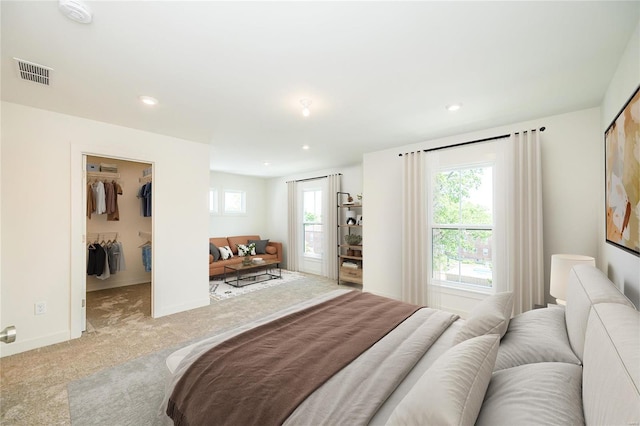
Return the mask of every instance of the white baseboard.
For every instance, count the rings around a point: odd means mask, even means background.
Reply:
[[[17,339],[15,342],[8,344],[3,344],[0,347],[0,357],[10,356],[16,354],[62,342],[69,341],[70,339],[70,331],[68,330],[48,335],[22,341],[20,339],[20,334],[18,329]]]
[[[102,290],[140,284],[147,283],[151,281],[150,273],[148,276],[141,276],[123,281],[120,281],[109,279],[99,283],[91,282],[87,282],[87,292],[97,291]]]

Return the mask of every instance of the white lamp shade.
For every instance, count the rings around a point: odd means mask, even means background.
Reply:
[[[566,298],[566,291],[568,282],[569,274],[573,266],[580,264],[587,264],[595,266],[595,259],[592,257],[580,255],[568,254],[553,254],[551,260],[550,287],[550,294],[557,299],[558,304],[565,304]]]

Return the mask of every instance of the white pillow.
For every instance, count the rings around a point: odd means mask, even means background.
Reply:
[[[513,308],[513,292],[503,292],[489,296],[482,301],[470,312],[469,316],[456,336],[454,345],[470,338],[487,334],[499,334],[501,338],[505,333],[508,327]]]
[[[480,410],[491,376],[500,340],[499,335],[494,334],[471,338],[451,348],[435,361],[396,407],[387,421],[387,425],[473,425]]]
[[[250,249],[248,245],[242,244],[237,244],[238,251],[238,255],[241,256],[245,256],[248,251],[250,255],[256,255],[255,244]]]
[[[233,253],[229,246],[220,246],[219,249],[221,256],[222,260],[226,260],[233,257]]]
[[[581,363],[571,348],[565,325],[564,309],[560,307],[549,307],[525,312],[512,318],[507,331],[501,342],[495,366],[495,371],[520,365],[541,362],[562,362],[580,365]]]
[[[516,425],[520,426],[531,425],[585,425],[583,414],[581,393],[582,385],[582,368],[577,365],[558,362],[550,362],[524,365],[495,372],[492,377],[480,412],[475,425],[484,426]]]

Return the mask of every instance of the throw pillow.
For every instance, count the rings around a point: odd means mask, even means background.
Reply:
[[[559,362],[549,362],[523,365],[495,372],[492,377],[486,393],[485,398],[476,422],[477,426],[514,425],[581,425],[585,424],[582,403],[582,368],[576,365]]]
[[[254,244],[254,246],[241,244],[237,244],[238,254],[239,256],[254,255],[256,254],[256,249]]]
[[[475,307],[470,313],[468,318],[456,336],[454,344],[459,343],[472,337],[488,334],[499,334],[502,339],[508,327],[512,312],[513,306],[513,292],[502,292],[490,296],[486,298]]]
[[[267,254],[276,254],[277,252],[277,248],[273,246],[267,246],[265,251],[266,251]]]
[[[210,243],[210,255],[214,256],[213,257],[213,260],[214,262],[220,260],[221,254],[220,256],[220,252],[216,246],[212,243]]]
[[[219,249],[220,255],[222,260],[226,260],[233,257],[233,253],[229,246],[225,246],[223,247],[219,247]]]
[[[266,249],[268,242],[269,244],[269,239],[265,239],[267,240],[248,240],[248,244],[254,243],[255,245],[255,253],[258,254],[266,254]]]
[[[508,329],[501,342],[495,366],[495,371],[521,365],[542,362],[562,362],[580,365],[580,361],[574,353],[570,345],[565,324],[565,311],[562,306],[553,307],[531,310],[518,315],[511,319]]]
[[[499,335],[494,334],[471,338],[451,348],[435,361],[396,407],[388,420],[386,425],[473,425],[480,411],[491,376],[500,340]]]

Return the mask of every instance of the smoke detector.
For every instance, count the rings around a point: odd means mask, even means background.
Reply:
[[[14,57],[17,72],[19,77],[23,80],[29,81],[49,86],[53,69],[45,66]]]
[[[68,18],[76,22],[86,24],[91,23],[92,19],[92,15],[91,11],[88,6],[79,0],[59,0],[59,10]]]

